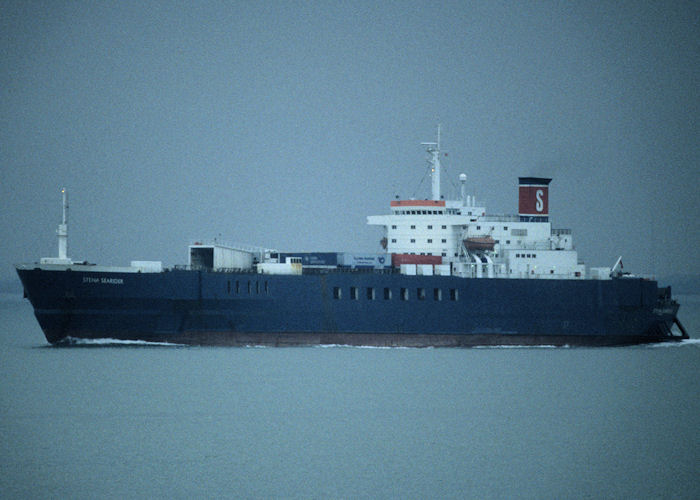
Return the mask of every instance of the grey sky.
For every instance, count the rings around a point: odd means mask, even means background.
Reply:
[[[700,3],[694,2],[197,2],[0,2],[0,182],[1,208],[0,279],[12,279],[12,264],[57,254],[55,230],[60,218],[60,187],[67,186],[71,197],[69,256],[107,264],[126,264],[131,260],[163,260],[166,265],[186,262],[187,243],[221,234],[226,240],[290,250],[380,251],[378,229],[364,225],[366,215],[385,213],[394,195],[428,197],[429,181],[416,193],[425,165],[421,141],[433,140],[437,122],[442,123],[447,172],[443,192],[461,171],[467,174],[470,188],[492,213],[516,213],[518,175],[551,175],[550,212],[555,227],[572,227],[579,256],[589,265],[611,265],[620,253],[628,270],[653,274],[700,273],[700,194]]]

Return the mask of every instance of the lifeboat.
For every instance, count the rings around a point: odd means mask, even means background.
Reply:
[[[470,237],[464,240],[463,242],[467,250],[478,251],[493,251],[496,241],[490,236],[480,236],[478,237]]]

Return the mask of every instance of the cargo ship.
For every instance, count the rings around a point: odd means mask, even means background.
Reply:
[[[380,253],[328,252],[296,252],[211,241],[197,241],[189,245],[189,263],[167,268],[159,261],[133,261],[127,266],[103,266],[68,258],[68,194],[63,190],[63,219],[58,228],[58,257],[43,258],[34,263],[15,266],[48,343],[69,344],[78,339],[111,339],[198,345],[269,346],[336,345],[433,347],[462,347],[492,345],[615,346],[680,340],[689,337],[677,317],[679,305],[672,297],[670,287],[659,287],[656,281],[623,273],[621,258],[609,268],[588,268],[579,261],[570,229],[554,228],[549,219],[549,178],[519,177],[517,215],[488,215],[485,207],[467,192],[467,176],[461,173],[454,200],[441,195],[440,131],[435,142],[423,143],[432,186],[430,199],[392,199],[388,214],[369,216],[367,222],[381,231]]]

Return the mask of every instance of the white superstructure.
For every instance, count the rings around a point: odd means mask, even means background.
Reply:
[[[582,279],[586,277],[585,265],[578,262],[577,253],[573,246],[571,230],[552,228],[548,214],[548,186],[551,179],[528,177],[519,178],[519,215],[487,215],[485,207],[476,202],[475,196],[467,195],[466,174],[460,174],[461,200],[445,200],[440,194],[440,141],[438,128],[438,142],[426,143],[432,178],[432,199],[392,200],[390,206],[391,214],[368,216],[367,224],[382,226],[385,232],[382,243],[388,253],[393,255],[394,263],[413,262],[420,266],[421,257],[409,256],[425,256],[425,260],[434,263],[438,256],[443,264],[450,264],[453,275],[470,278],[525,278]]]

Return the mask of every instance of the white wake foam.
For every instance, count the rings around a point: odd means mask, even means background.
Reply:
[[[550,345],[492,345],[474,346],[471,348],[478,349],[538,349],[563,348],[567,348],[572,347],[567,344],[562,346]]]
[[[680,347],[693,346],[700,347],[700,338],[693,338],[689,339],[684,339],[679,341],[667,342],[662,342],[651,344],[649,344],[645,347],[654,348],[675,348]]]
[[[127,340],[108,338],[87,339],[81,338],[68,337],[62,342],[64,345],[95,346],[169,346],[180,347],[185,346],[185,344],[181,344],[165,342],[158,342],[139,340]]]

